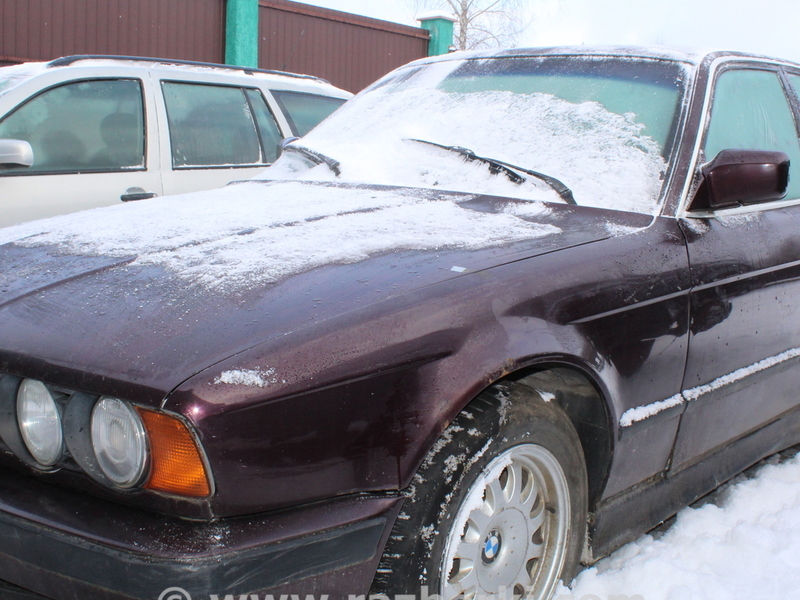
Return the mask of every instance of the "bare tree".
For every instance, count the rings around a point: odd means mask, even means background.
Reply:
[[[454,34],[454,44],[458,50],[498,47],[512,47],[516,45],[517,38],[529,25],[530,19],[526,15],[526,8],[530,1],[522,0],[413,0],[415,8],[418,12],[432,10],[443,10],[455,19]]]

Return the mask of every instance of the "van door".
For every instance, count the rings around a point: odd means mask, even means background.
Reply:
[[[169,195],[224,186],[232,180],[247,179],[259,174],[276,159],[280,151],[280,142],[283,136],[259,89],[236,86],[179,81],[160,81],[169,135],[162,138],[163,178],[164,192]]]
[[[34,164],[26,168],[0,168],[0,226],[158,195],[162,192],[161,179],[158,171],[157,146],[148,149],[148,131],[155,131],[155,120],[150,121],[145,105],[145,89],[141,80],[133,78],[100,78],[70,81],[52,86],[38,93],[0,117],[0,139],[15,139],[30,142],[34,153]]]

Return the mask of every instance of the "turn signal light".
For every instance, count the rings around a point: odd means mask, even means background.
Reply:
[[[151,456],[151,467],[150,476],[143,488],[179,495],[194,497],[208,497],[211,493],[210,481],[202,455],[192,434],[182,421],[170,415],[137,407],[148,434]]]

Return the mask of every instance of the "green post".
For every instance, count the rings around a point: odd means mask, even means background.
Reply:
[[[258,25],[259,9],[258,0],[226,0],[225,63],[231,65],[258,68],[258,42],[259,38]]]
[[[447,16],[437,15],[418,19],[422,28],[428,30],[430,34],[430,38],[428,52],[428,56],[435,56],[449,53],[453,43],[454,19]]]

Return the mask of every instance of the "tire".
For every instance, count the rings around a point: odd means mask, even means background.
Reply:
[[[519,383],[501,383],[483,392],[451,423],[423,461],[408,490],[406,500],[392,530],[373,584],[372,594],[389,596],[415,595],[418,599],[437,594],[442,600],[491,598],[548,600],[561,580],[569,584],[577,569],[586,535],[587,501],[586,468],[580,441],[569,419],[556,405],[544,401],[534,389]]]

